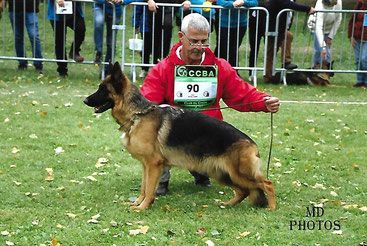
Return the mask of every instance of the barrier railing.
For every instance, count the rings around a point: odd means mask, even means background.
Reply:
[[[366,13],[365,11],[355,10],[337,10],[339,11],[326,10],[320,11],[315,12],[318,13],[342,13],[342,21],[338,30],[332,41],[331,50],[331,61],[334,61],[333,66],[329,66],[328,69],[318,68],[314,68],[313,59],[312,60],[314,51],[313,46],[313,34],[307,27],[307,23],[308,15],[301,13],[293,12],[295,19],[291,30],[293,33],[294,38],[292,44],[292,63],[298,64],[298,67],[292,71],[306,72],[346,73],[366,73],[367,71],[361,70],[357,70],[355,64],[354,53],[348,38],[348,23],[352,14],[359,13]],[[273,67],[273,74],[276,72],[281,72],[281,79],[284,85],[287,85],[286,76],[287,70],[281,65],[285,63],[285,57],[280,57],[280,63],[276,56],[276,50],[278,42],[279,33],[278,32],[280,15],[292,12],[290,9],[285,9],[278,13],[276,24],[276,29],[275,34],[276,36],[274,48]],[[287,41],[285,38],[283,45],[287,45]]]

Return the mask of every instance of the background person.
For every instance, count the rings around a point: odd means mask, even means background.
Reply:
[[[223,120],[223,116],[220,110],[220,99],[230,107],[236,110],[244,112],[250,111],[255,112],[261,111],[268,112],[277,112],[279,108],[279,99],[259,91],[254,87],[240,78],[230,64],[226,60],[215,57],[214,53],[209,48],[208,41],[210,30],[209,22],[201,15],[197,13],[193,13],[186,16],[182,21],[181,30],[178,35],[180,42],[174,45],[168,57],[164,59],[151,69],[144,81],[141,90],[142,94],[149,100],[159,104],[163,103],[175,106],[180,105],[179,101],[180,93],[174,93],[175,87],[180,82],[175,79],[175,70],[176,66],[189,65],[204,65],[217,67],[218,74],[212,89],[213,93],[210,98],[205,97],[205,94],[196,93],[198,104],[205,102],[209,102],[206,107],[194,109],[200,110],[204,114],[219,120]],[[160,181],[157,191],[157,195],[163,195],[167,193],[170,175],[169,168],[165,168]],[[194,172],[192,172],[196,184],[206,186],[210,184],[208,176]],[[186,94],[188,92],[182,91]]]
[[[247,8],[251,7],[255,7],[259,4],[257,0],[217,0],[217,5],[224,7],[225,9],[219,10],[219,18],[218,23],[219,27],[217,41],[217,45],[215,49],[215,53],[218,57],[226,59],[230,64],[234,67],[238,66],[239,48],[240,47],[247,28],[247,10],[242,10],[236,9],[243,6]]]
[[[333,38],[336,34],[341,22],[342,18],[342,13],[322,12],[317,12],[315,15],[315,21],[314,26],[309,27],[313,32],[314,44],[313,67],[317,69],[321,68],[326,69],[330,69],[331,59],[331,47]],[[342,0],[317,0],[315,7],[316,11],[323,10],[331,10],[336,11],[342,9]]]
[[[84,61],[84,57],[80,55],[81,46],[85,38],[85,34],[86,30],[83,12],[81,2],[72,2],[73,10],[73,14],[66,15],[56,14],[56,8],[55,3],[61,7],[65,6],[65,0],[48,0],[48,18],[54,31],[55,37],[55,52],[57,60],[67,60],[66,47],[65,48],[66,38],[66,31],[68,27],[74,31],[74,41],[71,46],[69,53],[69,57],[80,63]],[[58,67],[57,70],[60,77],[66,77],[68,74],[67,62],[57,62]]]
[[[42,59],[42,51],[41,44],[39,36],[38,19],[39,5],[39,0],[7,0],[9,9],[9,17],[14,34],[15,48],[16,53],[17,57],[26,57],[26,54],[24,40],[24,26],[26,27],[32,50],[33,58],[37,58]],[[27,69],[28,64],[27,60],[18,60],[18,69],[21,70]],[[34,60],[33,64],[36,70],[41,73],[43,69],[43,65],[41,61]]]
[[[310,14],[315,12],[314,8],[301,4],[299,4],[289,0],[270,0],[265,3],[266,8],[269,12],[269,32],[275,32],[276,26],[276,18],[280,11],[284,9],[289,9],[304,12]],[[269,83],[267,82],[272,82],[273,78],[272,74],[273,70],[273,61],[275,42],[275,36],[268,36],[267,58],[266,62],[265,71],[264,82]],[[285,37],[286,30],[287,24],[287,13],[283,13],[280,17],[279,21],[277,45],[276,50],[277,51],[282,43]]]
[[[351,16],[349,21],[348,28],[348,37],[354,50],[355,59],[357,70],[367,70],[367,32],[366,13],[356,13]],[[357,73],[357,81],[354,87],[362,87],[367,88],[367,73]],[[367,10],[367,0],[358,0],[353,10]]]

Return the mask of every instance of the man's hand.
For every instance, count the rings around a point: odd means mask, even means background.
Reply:
[[[159,7],[157,5],[154,0],[148,0],[148,7],[149,11],[156,12]]]
[[[183,10],[189,10],[191,5],[191,2],[187,0],[182,3]]]
[[[58,0],[57,3],[60,7],[64,7],[65,5],[65,1],[63,0]]]
[[[316,11],[314,7],[311,7],[309,12],[307,13],[310,15],[315,13]]]
[[[357,43],[354,37],[351,37],[350,40],[351,44],[353,48],[355,47]]]
[[[236,9],[236,7],[240,7],[244,5],[244,0],[237,0],[233,2],[233,5]]]
[[[265,103],[267,108],[269,112],[275,113],[279,110],[280,102],[278,98],[276,97],[264,97]]]

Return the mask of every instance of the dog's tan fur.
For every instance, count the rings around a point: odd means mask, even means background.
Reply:
[[[120,126],[120,130],[122,133],[122,143],[130,154],[142,163],[143,169],[140,194],[133,206],[138,209],[146,209],[154,202],[156,189],[161,174],[165,165],[176,166],[203,173],[207,173],[211,177],[217,179],[219,182],[226,183],[223,177],[229,180],[228,185],[232,187],[235,194],[233,198],[224,204],[229,205],[234,205],[240,202],[248,196],[255,205],[263,205],[264,200],[258,199],[266,194],[268,199],[267,206],[272,210],[276,208],[275,193],[274,188],[271,181],[265,179],[260,171],[261,162],[256,144],[246,139],[241,139],[233,144],[219,155],[213,155],[200,158],[194,155],[188,153],[180,148],[169,146],[167,140],[172,130],[172,114],[176,113],[179,114],[185,112],[171,109],[173,113],[171,114],[156,105],[149,103],[133,103],[135,97],[139,98],[139,93],[137,88],[130,83],[126,76],[121,73],[120,68],[115,65],[112,74],[105,79],[102,83],[107,88],[109,100],[113,100],[112,115]],[[98,91],[86,99],[88,105],[92,106],[91,99]],[[116,91],[116,87],[122,87],[122,93]]]

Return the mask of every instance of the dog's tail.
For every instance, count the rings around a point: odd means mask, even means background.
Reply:
[[[268,205],[268,200],[263,190],[259,188],[252,190],[251,191],[249,195],[249,199],[251,203],[252,204],[257,207],[267,207]]]

